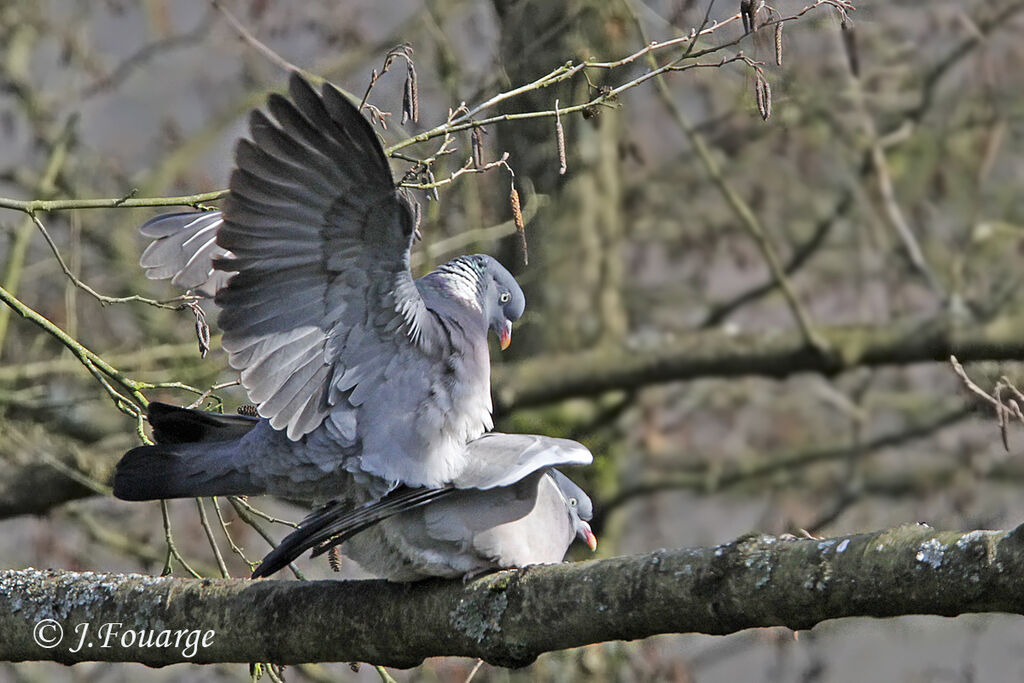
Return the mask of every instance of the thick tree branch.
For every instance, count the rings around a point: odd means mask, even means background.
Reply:
[[[941,318],[931,320],[817,329],[831,353],[824,355],[807,344],[804,335],[796,331],[766,331],[732,335],[720,331],[696,333],[642,348],[607,346],[556,358],[546,356],[495,366],[492,371],[496,414],[502,415],[517,409],[550,403],[560,399],[597,394],[611,390],[630,389],[659,383],[705,377],[735,377],[753,375],[781,378],[804,372],[834,375],[854,367],[871,367],[947,360],[951,354],[963,361],[1024,360],[1024,320],[1009,315],[984,323]]]
[[[726,545],[502,572],[465,585],[459,581],[430,581],[409,585],[372,581],[191,580],[160,577],[28,570],[0,572],[0,660],[135,661],[156,666],[186,661],[201,663],[267,661],[285,664],[316,661],[366,661],[400,667],[415,666],[428,656],[453,655],[479,657],[497,665],[524,666],[544,652],[610,640],[641,638],[660,633],[687,632],[726,634],[753,627],[780,626],[806,630],[825,620],[857,616],[886,617],[911,614],[955,615],[979,612],[1024,613],[1024,529],[960,533],[915,525],[824,540],[751,535]],[[178,645],[139,647],[139,633],[166,630],[196,632],[207,638],[190,651],[183,638]],[[44,619],[54,620],[63,630],[63,641],[48,650],[35,643],[32,634],[53,640],[57,629],[36,627]]]

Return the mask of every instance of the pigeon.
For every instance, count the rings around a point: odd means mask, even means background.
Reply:
[[[584,492],[555,467],[590,464],[593,455],[576,441],[543,436],[489,432],[465,445],[470,463],[456,480],[438,488],[400,486],[386,492],[354,482],[347,494],[316,511],[263,560],[253,577],[270,575],[312,547],[318,553],[343,542],[342,551],[369,571],[393,581],[412,581],[428,577],[465,577],[500,568],[561,561],[573,539],[578,537],[596,550],[596,539],[590,527],[592,504]],[[157,445],[137,448],[119,462],[113,485],[115,496],[135,500],[271,493],[288,497],[308,498],[301,485],[315,469],[315,465],[299,466],[294,453],[285,458],[223,444],[247,443],[246,436],[268,429],[266,418],[221,414],[151,402],[147,411]]]
[[[574,539],[581,539],[593,552],[597,547],[597,539],[588,523],[593,515],[592,502],[582,489],[556,468],[543,467],[508,485],[489,488],[413,489],[393,492],[374,504],[348,512],[343,505],[329,505],[307,518],[269,554],[253,572],[253,578],[269,577],[312,547],[314,557],[341,543],[343,554],[374,574],[394,582],[409,582],[431,577],[468,579],[495,570],[561,562]],[[499,440],[511,435],[491,434],[477,441]]]
[[[525,297],[513,277],[498,261],[484,254],[460,256],[415,281],[409,270],[409,253],[415,230],[413,201],[394,182],[385,154],[369,122],[329,83],[318,93],[297,73],[289,82],[289,97],[270,95],[267,114],[256,109],[248,121],[252,140],[240,139],[223,211],[162,216],[144,225],[144,234],[156,238],[140,260],[150,277],[169,277],[179,286],[212,294],[218,306],[223,349],[263,420],[240,434],[229,419],[206,418],[187,427],[202,432],[203,440],[165,440],[127,452],[117,470],[114,495],[136,500],[196,491],[187,495],[228,495],[258,480],[265,491],[318,502],[350,493],[353,483],[384,492],[398,486],[438,488],[455,481],[473,460],[466,444],[492,429],[488,331],[496,332],[502,350],[510,344],[512,325],[524,313]],[[209,462],[209,482],[198,481],[191,467],[200,469]],[[188,486],[180,486],[173,473],[189,472]],[[166,483],[145,474],[167,469]]]

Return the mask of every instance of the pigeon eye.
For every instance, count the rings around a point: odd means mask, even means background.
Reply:
[[[576,507],[578,503],[577,499],[575,497],[571,497],[568,502],[571,507]]]
[[[503,304],[508,302],[511,298],[511,294],[507,291],[501,293],[499,297],[499,301]]]

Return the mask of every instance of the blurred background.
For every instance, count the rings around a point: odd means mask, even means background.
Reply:
[[[494,355],[498,428],[578,438],[594,450],[595,465],[572,473],[596,501],[599,557],[726,542],[746,532],[844,534],[918,521],[950,529],[1005,528],[1024,522],[1022,430],[1010,423],[1004,448],[993,410],[966,390],[932,336],[974,339],[976,352],[966,371],[985,390],[1020,377],[1024,351],[1012,333],[1024,327],[1019,263],[1024,242],[1024,42],[1024,2],[1008,0],[858,0],[850,23],[824,5],[785,25],[781,67],[770,26],[700,60],[711,65],[740,51],[761,63],[771,90],[771,118],[761,120],[753,71],[742,63],[684,71],[632,88],[603,106],[563,117],[567,172],[562,176],[553,118],[500,124],[481,138],[484,162],[508,153],[525,215],[530,260],[526,267],[513,223],[507,171],[462,176],[431,199],[421,192],[423,241],[416,247],[416,275],[462,252],[491,252],[516,271],[530,302],[508,352]],[[399,125],[405,67],[399,63],[375,86],[369,102],[393,115],[383,136],[391,144],[444,121],[449,110],[529,82],[570,60],[614,60],[738,12],[737,0],[627,0],[229,1],[219,7],[200,0],[8,0],[0,3],[0,196],[18,199],[179,195],[224,188],[247,111],[286,84],[283,59],[360,95],[391,47],[411,43],[418,77],[420,122]],[[160,572],[167,555],[160,505],[116,502],[106,489],[115,460],[138,441],[134,421],[118,411],[99,385],[56,339],[3,308],[0,325],[0,567]],[[548,654],[523,671],[481,667],[474,680],[749,681],[980,681],[1024,678],[1024,633],[1018,616],[833,621],[796,637],[786,629],[753,630],[726,637],[674,635]],[[216,342],[205,360],[197,352],[193,314],[134,303],[103,305],[67,279],[36,226],[21,213],[0,210],[0,279],[4,287],[134,379],[206,389],[234,379]],[[135,229],[158,209],[58,211],[40,216],[71,271],[103,295],[171,298],[170,285],[145,280],[137,263],[144,242]],[[245,680],[245,666],[143,668],[135,665],[0,664],[3,681]],[[496,113],[544,110],[578,104],[645,73],[642,59],[509,100]],[[194,500],[169,503],[173,539],[182,555],[201,575],[220,575]],[[466,680],[475,662],[451,657],[392,674],[400,681]],[[243,555],[258,560],[270,546],[227,500],[218,507]],[[289,680],[378,680],[373,667],[288,667]],[[644,354],[678,360],[690,349],[709,362],[690,364],[683,381],[672,362],[631,373],[630,363]],[[204,507],[232,575],[246,575],[246,564],[225,542],[212,502]],[[472,154],[468,132],[432,170],[442,179]],[[743,26],[736,20],[696,43],[699,50],[739,40]],[[271,515],[297,521],[304,511],[276,500],[251,500]],[[148,398],[187,404],[197,397],[184,388],[146,390]],[[321,558],[299,562],[308,577],[336,576]],[[237,386],[215,391],[229,412],[246,399]],[[775,10],[790,17],[812,0],[776,0]],[[288,528],[259,517],[256,524],[277,540]],[[225,11],[277,58],[243,39]],[[438,149],[435,141],[402,152],[422,159]],[[544,393],[577,367],[568,391]],[[365,576],[343,561],[341,576]],[[580,380],[579,359],[595,382]],[[395,160],[396,176],[412,164]]]

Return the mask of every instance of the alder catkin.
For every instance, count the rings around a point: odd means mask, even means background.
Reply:
[[[556,125],[556,132],[557,148],[559,160],[559,174],[564,175],[567,170],[567,162],[565,145],[564,132],[563,126],[560,119],[560,113],[558,107],[558,100],[555,101]]]
[[[471,143],[473,163],[476,169],[481,169],[484,165],[483,158],[482,135],[481,129],[478,127],[473,127],[471,135]]]
[[[523,217],[519,195],[513,183],[510,194],[510,200],[516,231],[520,238],[524,265],[528,265],[528,252],[525,231],[525,225]]]
[[[758,72],[755,78],[755,96],[757,108],[762,118],[766,118],[766,112],[764,100],[764,92],[761,86],[762,78]]]
[[[404,125],[408,121],[418,122],[419,116],[418,85],[416,71],[412,59],[406,59],[407,73],[404,87],[402,109],[403,107],[402,124]]]
[[[782,66],[782,36],[783,24],[780,20],[775,26],[775,56],[777,66]]]

